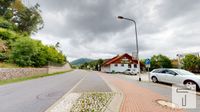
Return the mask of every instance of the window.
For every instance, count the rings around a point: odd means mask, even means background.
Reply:
[[[155,73],[162,73],[162,70],[158,69],[156,69],[151,72]]]
[[[122,67],[124,67],[124,64],[121,64]]]
[[[119,65],[117,64],[113,65],[116,67]]]
[[[131,68],[131,64],[128,64],[128,68]]]
[[[137,68],[137,64],[134,64],[134,68]]]
[[[177,75],[178,74],[173,71],[169,70],[167,70],[166,73],[169,74],[173,75]]]
[[[161,73],[166,74],[167,72],[167,70],[160,70],[159,73]]]

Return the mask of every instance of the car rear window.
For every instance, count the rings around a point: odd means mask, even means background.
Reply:
[[[152,73],[158,73],[162,72],[162,70],[157,69],[152,71],[154,72]]]

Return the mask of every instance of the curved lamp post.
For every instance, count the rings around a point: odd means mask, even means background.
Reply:
[[[122,19],[130,21],[134,23],[135,27],[136,43],[137,55],[138,64],[139,74],[139,81],[141,81],[140,67],[139,55],[139,51],[138,40],[137,27],[136,21],[132,19],[123,17],[122,16],[118,16],[118,19]]]

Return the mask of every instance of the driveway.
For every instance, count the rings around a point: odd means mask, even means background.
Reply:
[[[0,87],[0,112],[43,112],[61,97],[73,88],[74,92],[86,92],[90,91],[105,92],[110,92],[111,90],[101,78],[97,75],[92,72],[77,70],[75,70],[75,71],[59,75],[41,78],[12,84],[1,86]],[[80,84],[74,88],[73,87],[78,83]]]

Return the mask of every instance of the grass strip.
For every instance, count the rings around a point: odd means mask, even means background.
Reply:
[[[36,79],[45,77],[57,75],[69,72],[74,71],[72,70],[66,70],[68,71],[59,72],[51,74],[50,74],[36,75],[28,77],[23,77],[11,79],[5,80],[0,80],[0,85],[3,85],[13,83],[20,82],[28,80]]]

